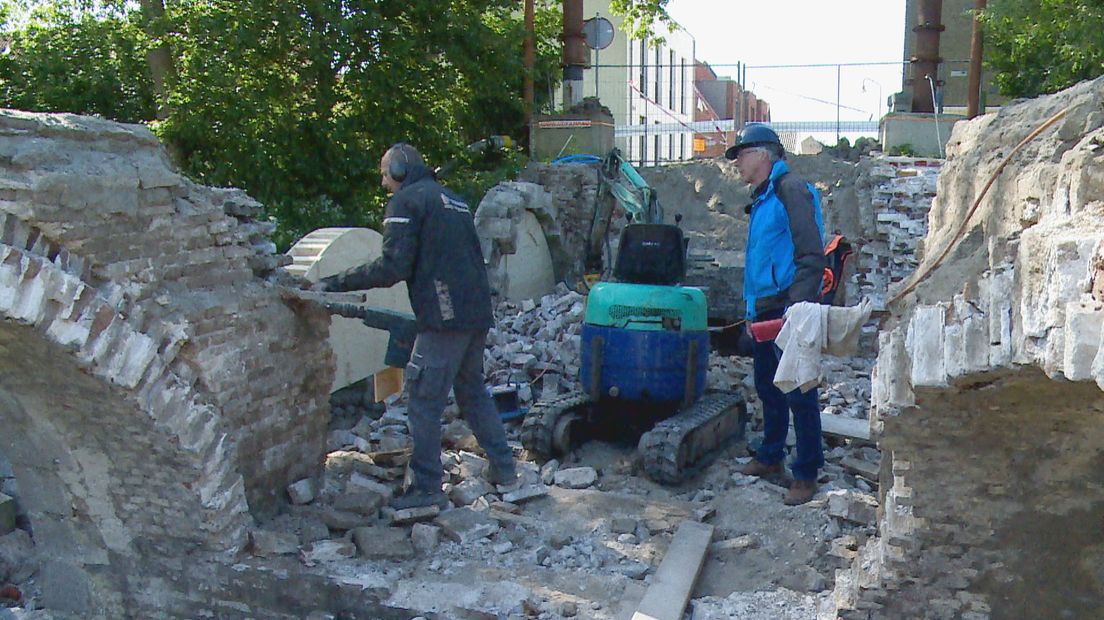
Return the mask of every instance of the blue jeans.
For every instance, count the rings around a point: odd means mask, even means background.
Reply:
[[[406,367],[406,388],[408,396],[408,419],[414,445],[410,466],[413,476],[413,487],[425,491],[440,492],[443,473],[441,454],[441,418],[451,388],[454,392],[460,412],[488,457],[490,463],[502,472],[515,471],[514,455],[507,443],[505,431],[497,410],[484,384],[483,359],[487,330],[469,331],[428,331],[417,334],[410,362]]]
[[[796,436],[796,457],[790,465],[794,479],[812,481],[818,477],[818,471],[824,462],[817,388],[803,394],[799,389],[784,393],[774,385],[773,380],[782,352],[773,341],[753,343],[754,378],[757,392],[762,404],[764,420],[764,440],[755,458],[764,464],[772,465],[783,461],[786,436],[788,432],[790,411],[793,413],[793,423]]]

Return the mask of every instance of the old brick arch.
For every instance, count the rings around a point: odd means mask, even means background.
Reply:
[[[145,616],[151,610],[177,617],[197,613],[186,592],[198,589],[188,572],[204,564],[224,565],[244,544],[254,516],[278,508],[287,483],[316,474],[323,455],[332,362],[324,341],[329,318],[319,311],[288,307],[266,276],[276,263],[257,204],[240,192],[197,186],[173,171],[157,141],[146,129],[83,117],[0,111],[0,451],[11,463],[37,547],[44,553],[36,583],[50,608],[79,617]]]

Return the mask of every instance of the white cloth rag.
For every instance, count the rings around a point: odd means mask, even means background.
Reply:
[[[774,384],[785,393],[798,389],[805,393],[818,385],[823,376],[822,367],[823,355],[844,356],[854,355],[863,325],[871,314],[872,306],[870,300],[864,298],[856,307],[837,307],[802,301],[786,310],[784,324],[775,341],[783,352],[774,379]]]

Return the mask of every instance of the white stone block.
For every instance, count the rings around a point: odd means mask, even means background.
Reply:
[[[944,367],[946,375],[952,378],[962,376],[965,372],[966,367],[964,341],[962,326],[957,324],[949,324],[944,329],[943,341],[944,353]]]
[[[1074,381],[1084,381],[1093,378],[1093,365],[1100,351],[1102,335],[1104,331],[1104,307],[1099,304],[1090,304],[1076,302],[1066,305],[1065,341],[1063,351],[1063,373],[1067,379]]]
[[[1065,329],[1061,327],[1056,327],[1049,330],[1047,337],[1040,342],[1042,346],[1042,357],[1040,365],[1045,374],[1051,379],[1057,379],[1063,377],[1065,340]]]
[[[900,328],[892,331],[878,333],[878,362],[874,366],[871,378],[871,402],[875,410],[891,407],[910,407],[916,402],[910,381],[909,358],[905,353],[904,336]]]
[[[913,386],[947,386],[947,380],[944,361],[944,317],[945,311],[942,305],[917,307],[908,328],[905,344],[912,362],[911,373],[911,381]]]
[[[10,310],[10,316],[14,319],[31,324],[37,324],[42,318],[47,298],[41,270],[36,277],[25,281],[19,286],[18,295]],[[24,265],[28,264],[28,260],[25,256]]]
[[[131,331],[119,345],[114,356],[109,363],[109,375],[114,382],[128,388],[134,388],[141,379],[145,371],[157,353],[157,344],[146,335]]]

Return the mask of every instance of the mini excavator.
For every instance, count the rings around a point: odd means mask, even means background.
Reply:
[[[600,164],[601,183],[591,227],[586,263],[588,293],[581,339],[580,390],[533,404],[522,426],[522,444],[539,458],[549,459],[565,453],[588,439],[622,440],[640,433],[637,450],[647,476],[663,484],[678,484],[704,467],[730,442],[744,437],[747,416],[745,399],[738,392],[705,390],[710,344],[706,295],[701,289],[681,285],[686,274],[688,242],[678,224],[663,224],[663,212],[655,192],[615,148]],[[609,255],[607,237],[616,204],[630,219],[621,232],[613,268],[603,276],[604,253]]]

